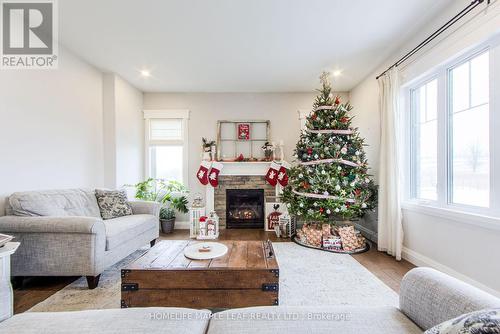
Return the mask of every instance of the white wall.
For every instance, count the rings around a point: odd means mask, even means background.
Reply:
[[[216,134],[217,120],[243,120],[254,119],[271,121],[271,141],[277,141],[283,138],[285,145],[285,159],[291,162],[293,151],[299,138],[300,128],[298,109],[312,110],[315,94],[311,93],[144,93],[144,109],[187,109],[191,110],[189,122],[189,160],[188,183],[192,193],[198,192],[204,195],[204,189],[195,176],[201,160],[201,138],[205,137],[216,140]],[[348,101],[348,94],[340,93],[343,101]]]
[[[143,104],[143,93],[115,74],[105,74],[103,88],[104,132],[105,167],[105,186],[109,188],[118,188],[126,184],[133,184],[141,181],[144,177],[144,123],[142,110]]]
[[[417,208],[403,210],[405,236],[403,257],[418,265],[431,266],[468,281],[492,293],[500,294],[500,265],[494,259],[500,243],[500,229],[490,228],[480,224],[474,225],[465,217],[446,218]],[[428,47],[401,68],[403,81],[408,82],[443,62],[455,54],[469,49],[497,31],[500,26],[498,1],[495,1],[486,13],[478,11],[469,16],[462,28],[454,29]],[[373,135],[368,143],[372,146],[373,153],[377,155],[381,145],[378,139],[380,119],[378,104],[378,85],[375,77],[440,26],[469,4],[469,0],[457,0],[431,22],[419,34],[415,36],[375,71],[351,91],[351,101],[356,108],[360,119],[371,120],[370,131],[360,131]]]
[[[61,47],[59,58],[59,68],[55,70],[6,70],[0,72],[0,215],[4,214],[4,197],[16,191],[43,189],[83,187],[103,186],[102,74]]]

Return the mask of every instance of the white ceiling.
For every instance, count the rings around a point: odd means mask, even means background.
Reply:
[[[287,92],[310,91],[318,87],[318,75],[323,69],[343,71],[334,83],[336,91],[348,91],[368,75],[413,33],[452,0],[216,0],[63,0],[59,2],[59,24],[61,43],[87,61],[105,72],[115,72],[144,92]],[[150,69],[152,77],[147,78],[140,77],[139,70]]]

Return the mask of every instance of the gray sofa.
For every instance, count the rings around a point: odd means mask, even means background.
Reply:
[[[136,201],[129,202],[132,208],[133,215],[106,220],[102,220],[94,191],[83,189],[70,189],[66,190],[57,190],[22,192],[12,194],[6,201],[6,216],[0,217],[0,233],[12,235],[22,244],[12,258],[12,273],[22,285],[22,278],[28,276],[86,276],[90,288],[96,288],[101,273],[107,268],[148,243],[154,244],[159,235],[159,203]]]
[[[257,333],[262,334],[297,333],[334,333],[353,334],[362,333],[385,334],[413,334],[420,333],[442,322],[456,317],[462,314],[482,309],[500,307],[500,299],[488,294],[465,283],[429,268],[418,268],[410,271],[403,279],[401,287],[399,308],[393,307],[383,307],[325,306],[321,307],[299,306],[293,307],[281,306],[259,307],[235,309],[213,314],[207,310],[202,310],[171,308],[139,308],[87,311],[52,313],[26,313],[14,316],[0,324],[0,334],[7,333],[29,334],[40,333],[102,333],[106,334],[129,333],[171,333],[202,334]]]

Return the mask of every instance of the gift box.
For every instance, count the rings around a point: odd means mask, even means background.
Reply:
[[[331,228],[330,224],[323,224],[322,227],[322,233],[323,237],[328,237],[332,234],[331,229]]]
[[[306,243],[312,246],[317,247],[321,247],[322,243],[322,231],[317,224],[304,224],[302,228],[302,233],[304,234],[306,241]]]
[[[323,248],[327,249],[336,250],[340,250],[342,249],[342,245],[341,238],[337,236],[329,235],[331,236],[323,237]]]
[[[352,251],[356,249],[363,248],[365,245],[366,240],[362,235],[357,233],[353,226],[344,226],[338,228],[338,232],[340,236],[342,244],[343,250],[348,251]]]

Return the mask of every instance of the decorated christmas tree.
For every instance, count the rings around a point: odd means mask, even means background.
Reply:
[[[312,113],[307,117],[306,128],[301,134],[295,150],[295,166],[289,170],[289,184],[284,188],[283,200],[288,207],[289,212],[305,222],[326,222],[341,221],[360,217],[368,210],[373,208],[376,203],[376,192],[372,177],[368,173],[368,166],[364,148],[364,139],[359,136],[358,129],[351,126],[352,118],[349,114],[353,107],[348,103],[342,103],[339,97],[333,95],[328,73],[323,73],[320,77],[322,86],[315,100]]]

